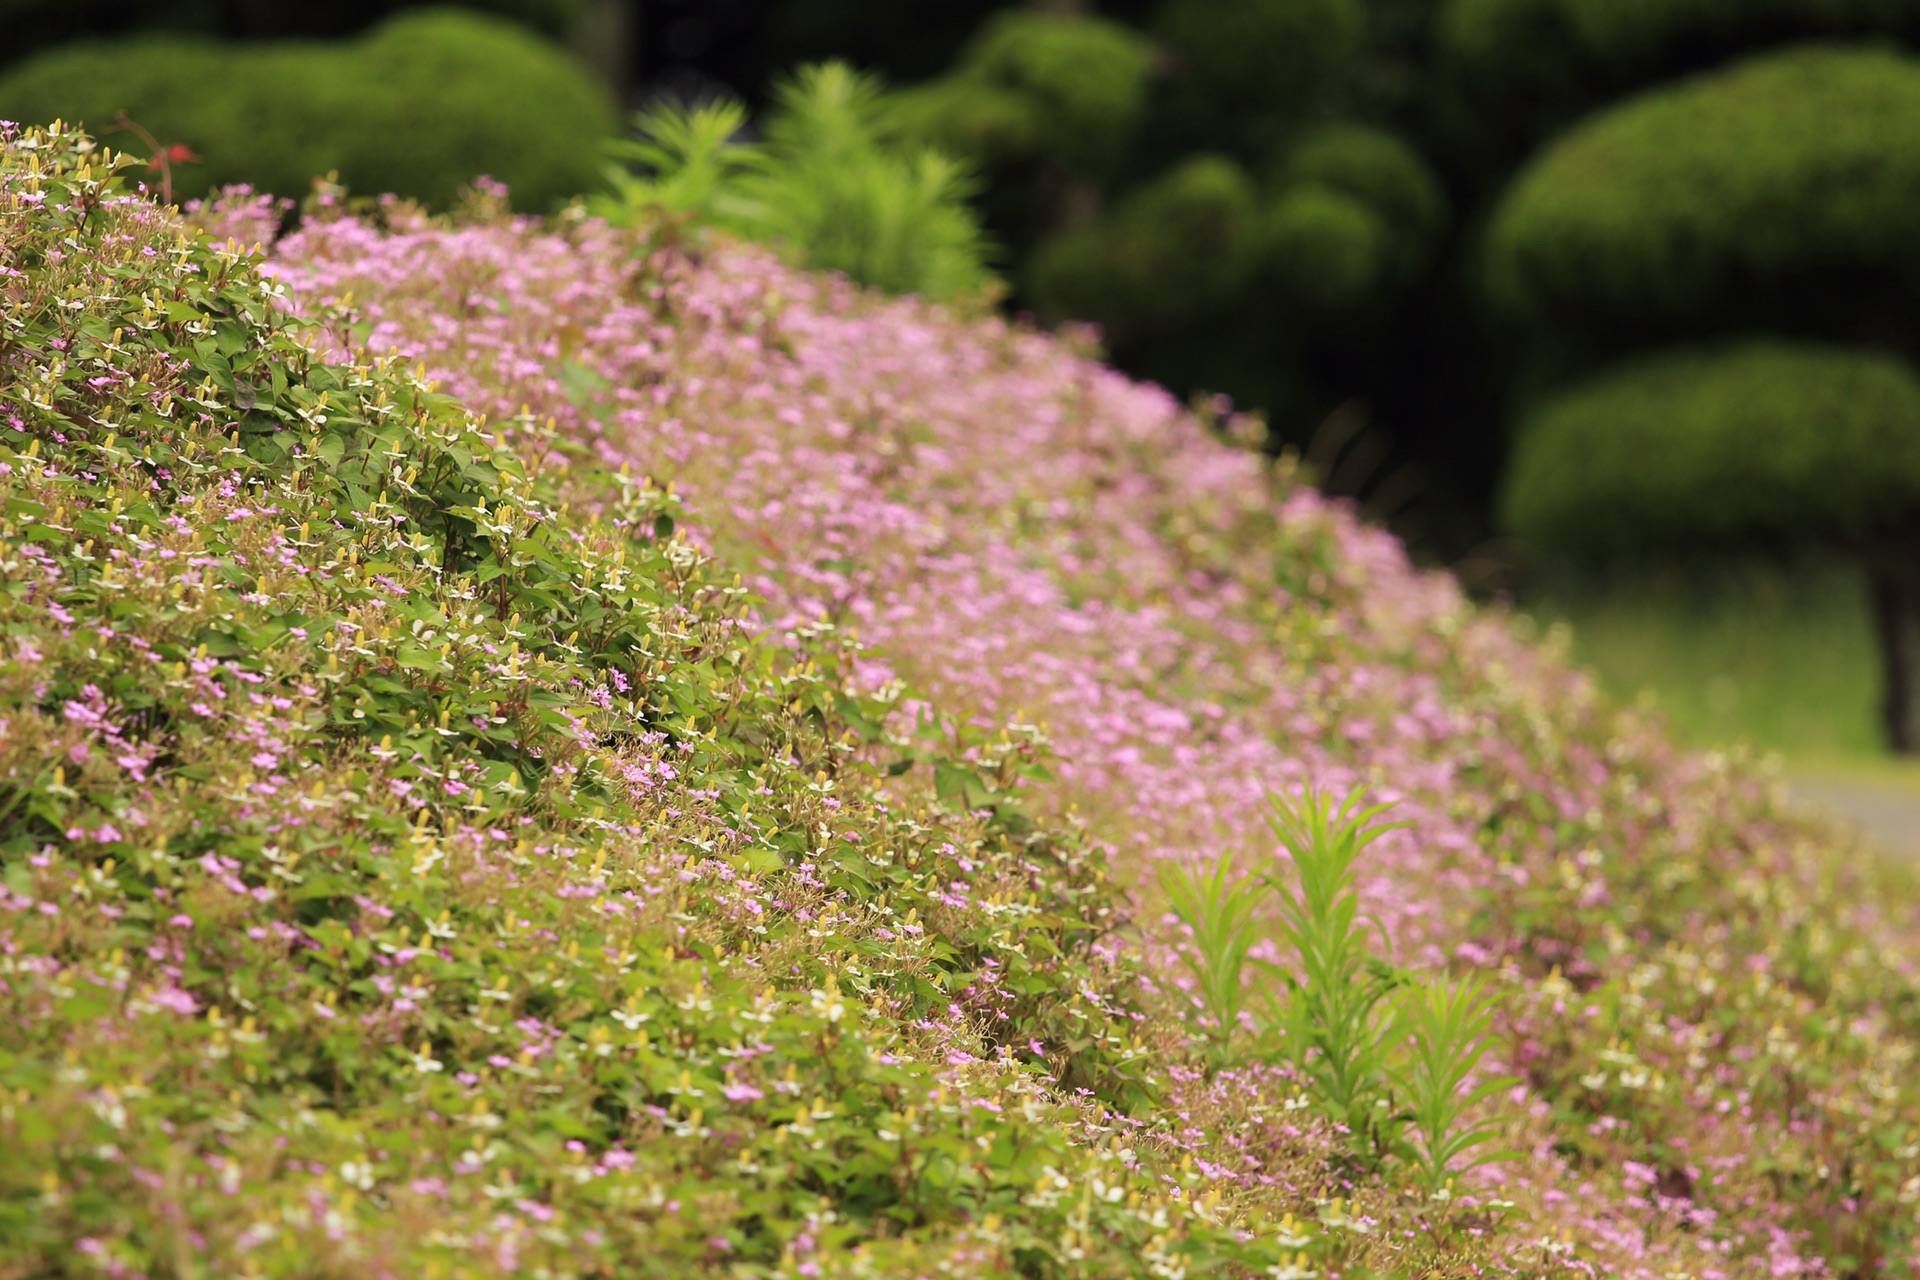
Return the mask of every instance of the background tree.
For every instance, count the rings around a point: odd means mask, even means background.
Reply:
[[[1920,327],[1913,319],[1920,259],[1920,62],[1890,51],[1813,44],[1792,47],[1633,98],[1569,132],[1527,166],[1497,210],[1487,239],[1488,290],[1530,342],[1520,440],[1503,501],[1510,524],[1541,544],[1589,555],[1683,548],[1832,546],[1862,560],[1871,576],[1886,669],[1885,728],[1896,750],[1920,751],[1920,384],[1910,363],[1920,354]]]
[[[602,147],[618,127],[614,99],[560,49],[517,24],[479,13],[441,10],[399,13],[357,40],[237,43],[190,35],[151,35],[73,43],[46,51],[0,74],[0,117],[19,120],[76,119],[100,135],[124,115],[164,146],[186,146],[197,160],[173,167],[171,186],[175,198],[193,198],[223,184],[244,182],[278,194],[303,195],[314,177],[334,172],[351,190],[364,194],[392,192],[444,208],[480,173],[508,183],[521,207],[544,210],[599,181]],[[109,138],[117,148],[139,149],[140,135],[125,131]]]

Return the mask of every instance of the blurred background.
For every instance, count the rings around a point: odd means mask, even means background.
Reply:
[[[1269,448],[1298,450],[1321,480],[1484,596],[1510,597],[1544,631],[1570,623],[1573,650],[1624,700],[1656,703],[1694,742],[1781,751],[1806,784],[1920,790],[1896,757],[1920,750],[1920,379],[1920,0],[498,0],[428,8],[376,0],[0,0],[0,117],[80,119],[116,146],[165,157],[154,178],[179,200],[237,181],[299,199],[327,172],[357,194],[393,191],[443,209],[481,172],[508,183],[516,206],[542,213],[580,196],[606,216],[720,224],[879,286],[995,305],[1045,324],[1092,322],[1115,363],[1186,395],[1223,395],[1266,418]]]

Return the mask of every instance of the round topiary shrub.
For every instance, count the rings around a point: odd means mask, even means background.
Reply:
[[[1261,223],[1259,251],[1265,276],[1292,302],[1307,312],[1322,315],[1349,315],[1362,309],[1382,293],[1392,251],[1393,234],[1385,221],[1363,202],[1342,191],[1315,183],[1290,190],[1267,212]]]
[[[1047,155],[1085,172],[1114,161],[1145,106],[1154,55],[1149,42],[1123,25],[1104,19],[1020,9],[995,14],[969,44],[954,71],[942,79],[895,96],[911,133],[957,154],[992,163]]]
[[[1450,0],[1439,14],[1437,33],[1441,56],[1460,79],[1483,97],[1515,104],[1576,98],[1660,74],[1674,65],[1786,39],[1850,37],[1920,31],[1920,10],[1907,0]]]
[[[1638,359],[1540,406],[1525,420],[1502,496],[1505,520],[1514,531],[1539,544],[1582,556],[1684,549],[1788,548],[1821,543],[1857,557],[1870,575],[1884,674],[1883,721],[1889,744],[1898,752],[1920,751],[1920,378],[1900,359],[1837,347],[1756,340],[1714,349],[1674,350]]]
[[[1365,125],[1345,124],[1321,129],[1307,136],[1294,149],[1285,168],[1289,185],[1316,185],[1349,195],[1377,213],[1399,236],[1426,245],[1444,229],[1449,216],[1447,197],[1440,181],[1416,150],[1394,135]]]
[[[1028,284],[1040,314],[1055,319],[1070,316],[1098,321],[1118,340],[1179,323],[1232,302],[1246,286],[1256,220],[1256,197],[1250,177],[1229,158],[1202,155],[1188,160],[1129,196],[1111,215],[1049,240],[1036,255]]]
[[[1580,331],[1609,326],[1686,326],[1823,285],[1835,276],[1879,281],[1890,271],[1909,284],[1920,274],[1920,62],[1879,50],[1811,46],[1769,56],[1632,99],[1573,131],[1524,171],[1503,200],[1488,234],[1488,283],[1494,297],[1519,316]]]
[[[597,183],[601,144],[617,127],[618,113],[608,94],[563,51],[508,21],[467,12],[430,10],[402,13],[351,44],[293,42],[247,46],[182,37],[75,44],[35,57],[0,78],[0,117],[27,121],[70,120],[103,135],[123,112],[165,146],[184,145],[202,160],[173,168],[175,198],[195,197],[221,185],[244,182],[280,194],[303,195],[313,178],[335,170],[350,189],[365,193],[392,192],[444,207],[475,177],[486,173],[512,187],[517,205],[544,209]],[[116,148],[138,149],[136,136],[120,132],[109,139]]]
[[[1523,422],[1502,500],[1508,526],[1531,541],[1577,554],[1654,550],[1672,546],[1788,544],[1822,540],[1862,546],[1920,515],[1920,378],[1900,359],[1843,348],[1758,340],[1718,348],[1673,350],[1639,358],[1539,406]]]
[[[1269,110],[1294,111],[1309,102],[1358,53],[1365,35],[1366,15],[1363,6],[1351,0],[1166,0],[1154,23],[1158,34],[1183,63],[1185,72],[1208,96]]]

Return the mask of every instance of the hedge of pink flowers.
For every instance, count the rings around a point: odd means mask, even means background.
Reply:
[[[493,211],[449,225],[391,206],[384,218],[317,216],[272,248],[272,270],[302,308],[334,307],[335,340],[417,359],[469,405],[503,419],[530,411],[598,459],[678,486],[703,543],[747,573],[770,629],[828,619],[867,646],[854,678],[869,692],[895,689],[986,726],[1038,720],[1058,753],[1050,777],[1026,784],[1037,809],[1082,823],[1137,887],[1156,863],[1274,849],[1260,817],[1267,792],[1368,783],[1408,825],[1376,846],[1364,893],[1405,960],[1492,970],[1504,1004],[1498,1057],[1525,1080],[1509,1100],[1524,1157],[1467,1189],[1514,1257],[1622,1276],[1907,1275],[1920,1265],[1920,998],[1915,904],[1875,892],[1867,864],[1839,862],[1832,837],[1788,818],[1754,762],[1680,754],[1650,724],[1605,705],[1589,683],[1500,612],[1476,608],[1446,576],[1413,570],[1395,542],[1246,445],[1259,428],[1211,404],[1189,409],[1098,364],[1079,339],[866,293],[742,246],[652,243],[576,218],[546,226]],[[1178,1102],[1224,1187],[1251,1176],[1246,1127],[1287,1101],[1287,1077],[1256,1072],[1191,1082]],[[202,216],[244,234],[263,209],[238,202]],[[1148,951],[1180,944],[1167,920],[1142,934]],[[1160,984],[1178,1000],[1176,968],[1160,964]]]

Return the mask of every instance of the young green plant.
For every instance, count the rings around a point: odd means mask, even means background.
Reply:
[[[1236,1060],[1235,1041],[1241,1037],[1247,986],[1244,973],[1249,950],[1262,935],[1258,914],[1271,889],[1267,880],[1238,875],[1231,854],[1223,854],[1208,872],[1195,865],[1164,865],[1158,881],[1177,915],[1192,933],[1192,947],[1180,949],[1179,957],[1194,979],[1206,1018],[1202,1028],[1209,1041],[1209,1064],[1216,1070]],[[1255,1041],[1273,1025],[1270,1019],[1254,1024]]]
[[[1351,1157],[1358,1167],[1375,1172],[1391,1158],[1410,1167],[1429,1196],[1443,1193],[1450,1175],[1502,1158],[1507,1153],[1487,1150],[1498,1129],[1494,1120],[1469,1121],[1467,1114],[1512,1083],[1507,1077],[1477,1077],[1492,1019],[1492,1007],[1478,981],[1407,973],[1383,959],[1389,942],[1378,922],[1361,914],[1355,867],[1362,853],[1395,826],[1378,821],[1388,806],[1366,806],[1364,790],[1356,789],[1339,802],[1312,790],[1299,800],[1274,795],[1270,824],[1296,865],[1296,884],[1238,872],[1229,854],[1207,871],[1194,866],[1164,869],[1159,882],[1175,912],[1192,934],[1182,959],[1195,979],[1211,1066],[1217,1069],[1248,1057],[1287,1060],[1305,1076],[1318,1100],[1351,1131]],[[1272,924],[1293,953],[1291,966],[1262,960],[1250,954],[1263,935],[1271,899]],[[1249,963],[1271,980],[1249,982]]]
[[[809,267],[841,271],[866,286],[947,301],[983,298],[994,287],[985,235],[969,202],[976,184],[961,161],[903,139],[892,100],[876,79],[837,61],[805,67],[775,87],[773,109],[763,121],[761,141],[743,141],[749,117],[739,104],[724,102],[693,109],[670,107],[649,111],[636,120],[637,139],[612,145],[611,194],[591,202],[591,211],[619,224],[652,217],[675,229],[713,228],[773,246]]]
[[[1295,968],[1282,974],[1288,988],[1283,1020],[1287,1054],[1338,1119],[1350,1128],[1356,1158],[1373,1167],[1395,1140],[1392,1082],[1386,1065],[1394,1036],[1393,995],[1401,975],[1372,952],[1370,934],[1387,942],[1379,922],[1361,915],[1354,867],[1361,853],[1394,827],[1377,821],[1389,806],[1364,806],[1365,791],[1357,788],[1338,804],[1312,790],[1299,802],[1280,795],[1270,796],[1270,826],[1293,856],[1298,888],[1267,880],[1276,893],[1279,930],[1294,952]]]
[[[1414,1167],[1430,1197],[1444,1194],[1453,1175],[1513,1156],[1513,1152],[1489,1148],[1498,1137],[1499,1123],[1493,1119],[1469,1120],[1468,1113],[1484,1101],[1514,1085],[1512,1076],[1476,1076],[1491,1029],[1493,1009],[1478,978],[1453,979],[1441,974],[1425,974],[1407,979],[1399,994],[1398,1015],[1403,1033],[1401,1054],[1390,1075],[1400,1099],[1407,1129],[1418,1139],[1417,1145],[1403,1142],[1399,1153]]]

